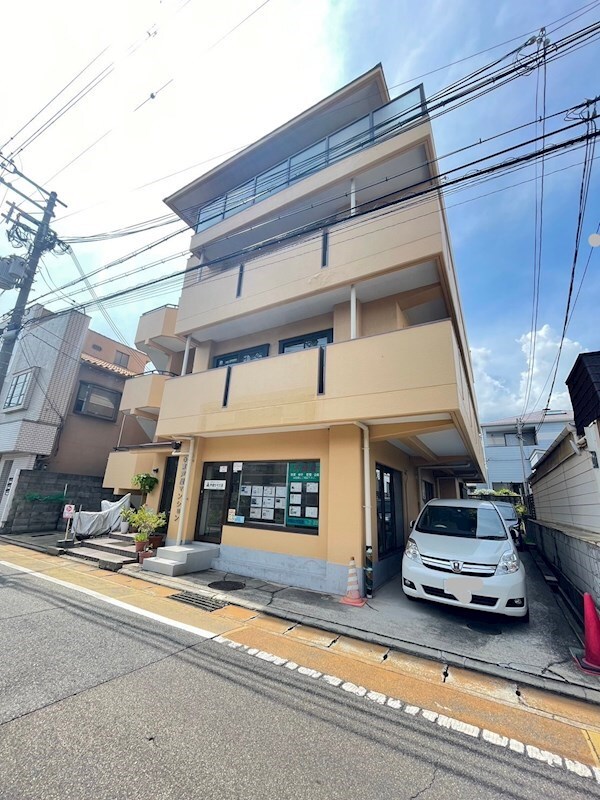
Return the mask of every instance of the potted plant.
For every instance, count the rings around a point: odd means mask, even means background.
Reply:
[[[134,475],[131,480],[133,486],[139,488],[142,493],[142,504],[144,504],[147,494],[152,492],[158,483],[159,481],[157,477],[149,473],[139,473]]]
[[[148,533],[140,531],[134,535],[135,551],[137,554],[145,550],[148,544]]]
[[[129,508],[122,509],[120,514],[121,518],[120,527],[120,531],[123,535],[128,532],[131,521],[131,518],[135,512],[135,509]]]
[[[166,514],[163,512],[158,513],[154,511],[147,506],[141,506],[135,515],[135,523],[139,532],[145,534],[148,539],[152,537],[156,539],[160,545],[162,542],[163,534],[156,535],[157,529],[164,527],[166,523]]]

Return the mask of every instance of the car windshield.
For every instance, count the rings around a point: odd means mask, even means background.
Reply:
[[[497,504],[497,507],[500,513],[505,520],[517,520],[517,515],[515,510],[512,505],[505,505]]]
[[[492,508],[431,505],[425,508],[416,527],[421,532],[468,538],[491,539],[507,539],[505,528],[497,511]]]

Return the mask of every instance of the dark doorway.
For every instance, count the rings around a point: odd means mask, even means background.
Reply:
[[[196,540],[220,543],[223,523],[226,515],[226,501],[228,496],[231,467],[230,463],[213,463],[205,465],[202,480],[202,486],[200,494],[200,511],[195,536]]]
[[[167,527],[169,519],[176,481],[176,477],[179,459],[177,456],[169,456],[166,461],[161,498],[159,508],[159,512],[165,512],[167,517]]]
[[[376,464],[376,490],[377,512],[378,556],[382,558],[403,548],[404,544],[404,522],[403,499],[402,474],[398,471],[380,464]]]

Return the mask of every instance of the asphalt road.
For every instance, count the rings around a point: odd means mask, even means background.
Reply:
[[[600,795],[598,784],[426,722],[365,701],[294,672],[288,672],[226,647],[0,565],[0,799],[7,800],[185,800],[190,798],[306,800],[460,799],[563,798],[570,800]]]

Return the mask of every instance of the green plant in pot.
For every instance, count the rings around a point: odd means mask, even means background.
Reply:
[[[134,508],[125,508],[120,511],[121,521],[120,529],[121,533],[127,533],[131,525],[132,516],[136,513]]]
[[[163,534],[157,534],[156,531],[166,525],[166,514],[163,512],[157,513],[144,504],[134,515],[135,519],[134,522],[139,533],[134,537],[137,541],[137,536],[141,534],[145,536],[153,550],[162,544]]]
[[[146,496],[154,490],[159,481],[157,477],[149,473],[140,473],[133,475],[131,481],[133,486],[139,489],[142,494],[142,506],[145,502]]]
[[[144,551],[148,545],[149,540],[148,533],[139,531],[134,535],[135,551],[137,553]]]

